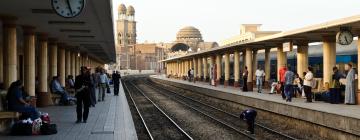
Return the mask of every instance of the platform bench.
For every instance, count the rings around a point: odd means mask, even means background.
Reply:
[[[17,112],[7,111],[0,111],[0,119],[18,119],[19,118],[21,113]]]

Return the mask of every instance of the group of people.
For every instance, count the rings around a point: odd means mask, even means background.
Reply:
[[[96,101],[96,90],[98,90],[98,102],[105,101],[105,91],[110,93],[109,84],[109,77],[101,67],[96,68],[95,73],[91,73],[89,67],[82,66],[80,70],[80,75],[76,76],[75,79],[70,74],[67,78],[66,83],[67,88],[73,88],[75,92],[76,102],[76,109],[77,117],[76,124],[81,122],[86,123],[88,118],[89,110],[91,106],[95,107]],[[6,96],[7,102],[7,110],[12,111],[20,112],[24,115],[28,116],[33,120],[34,120],[40,117],[40,112],[33,106],[29,103],[30,99],[26,93],[24,89],[23,84],[21,80],[17,80],[11,84],[9,88]],[[52,93],[61,95],[61,99],[60,102],[66,106],[72,100],[67,91],[60,83],[58,76],[54,76],[50,84],[50,89]],[[112,78],[114,85],[114,95],[117,96],[119,95],[119,88],[121,76],[117,71],[112,74]]]
[[[284,66],[285,67],[280,68],[278,74],[279,72],[279,81],[271,84],[271,89],[270,93],[273,93],[276,88],[277,93],[281,93],[283,100],[286,100],[287,102],[291,102],[293,97],[297,95],[302,96],[300,97],[306,98],[306,103],[311,103],[314,97],[312,89],[316,87],[316,81],[314,76],[312,67],[308,67],[307,72],[304,72],[302,78],[296,73],[292,71],[288,67]],[[343,86],[339,80],[346,77],[345,92],[345,97],[344,104],[355,104],[356,100],[355,85],[356,71],[349,62],[345,67],[346,74],[341,73],[337,67],[333,67],[333,72],[332,76],[331,81],[326,83],[328,88],[325,90],[327,90],[322,98],[324,98],[331,103],[341,103],[341,87]]]

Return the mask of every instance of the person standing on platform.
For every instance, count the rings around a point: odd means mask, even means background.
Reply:
[[[340,81],[341,78],[345,78],[345,76],[339,72],[338,68],[335,66],[334,68],[333,66],[333,71],[332,80],[330,86],[330,103],[335,104],[340,103],[340,96],[341,92],[340,87],[341,86]]]
[[[243,91],[246,92],[248,91],[247,84],[248,73],[247,66],[245,66],[245,69],[243,73]]]
[[[75,86],[77,102],[76,113],[77,111],[77,119],[76,123],[80,123],[82,120],[84,124],[85,123],[87,122],[88,114],[89,114],[90,100],[90,91],[91,83],[90,76],[86,67],[82,66],[80,75],[76,76],[75,81]]]
[[[105,74],[105,70],[101,68],[100,71],[99,80],[98,78],[99,84],[99,89],[98,98],[98,102],[106,100],[105,99],[105,94],[107,87],[109,83],[108,77],[106,73]]]
[[[279,78],[281,85],[281,94],[284,101],[286,98],[284,90],[285,80],[285,74],[287,70],[287,68],[288,67],[284,66],[280,68],[279,71]]]
[[[256,83],[258,91],[258,93],[261,93],[262,91],[262,87],[263,81],[265,74],[264,70],[262,70],[260,66],[259,66],[255,73],[256,79]]]
[[[284,90],[286,98],[286,102],[290,102],[292,101],[293,91],[294,93],[293,85],[295,77],[295,74],[290,70],[288,68],[285,74],[285,85]]]
[[[90,77],[91,82],[90,95],[91,106],[94,107],[95,107],[96,103],[97,103],[96,98],[97,100],[96,95],[96,90],[98,83],[98,82],[97,78],[96,73],[94,73],[90,74],[90,70],[88,70]]]
[[[114,85],[114,95],[117,96],[118,96],[119,92],[120,79],[121,77],[119,73],[117,72],[119,71],[115,71],[112,76],[112,78]]]
[[[254,134],[255,118],[256,120],[257,112],[255,110],[251,109],[247,109],[243,111],[240,116],[240,119],[242,119],[247,122],[248,127],[247,130],[249,132],[252,134]]]
[[[305,94],[307,100],[306,101],[307,103],[311,103],[312,101],[312,92],[311,90],[313,86],[314,77],[312,71],[313,70],[312,67],[308,67],[308,71],[305,76],[304,79],[304,86],[303,86]]]
[[[345,96],[345,104],[352,105],[354,105],[356,102],[355,79],[356,79],[355,74],[356,76],[356,71],[352,66],[352,64],[348,63],[350,64],[347,64],[345,68],[348,72],[346,77],[346,81]]]

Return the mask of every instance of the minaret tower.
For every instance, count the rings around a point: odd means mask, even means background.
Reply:
[[[120,50],[118,56],[117,61],[120,62],[120,66],[123,68],[129,69],[131,61],[130,57],[131,53],[130,50],[135,46],[136,42],[136,30],[135,11],[133,7],[134,6],[128,6],[128,8],[126,8],[124,4],[120,4],[118,8],[117,32],[117,38],[118,50]]]

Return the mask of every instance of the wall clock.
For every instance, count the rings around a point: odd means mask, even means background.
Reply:
[[[81,13],[85,6],[85,0],[51,0],[51,2],[53,9],[58,15],[63,17],[66,18],[72,18],[77,16]]]

